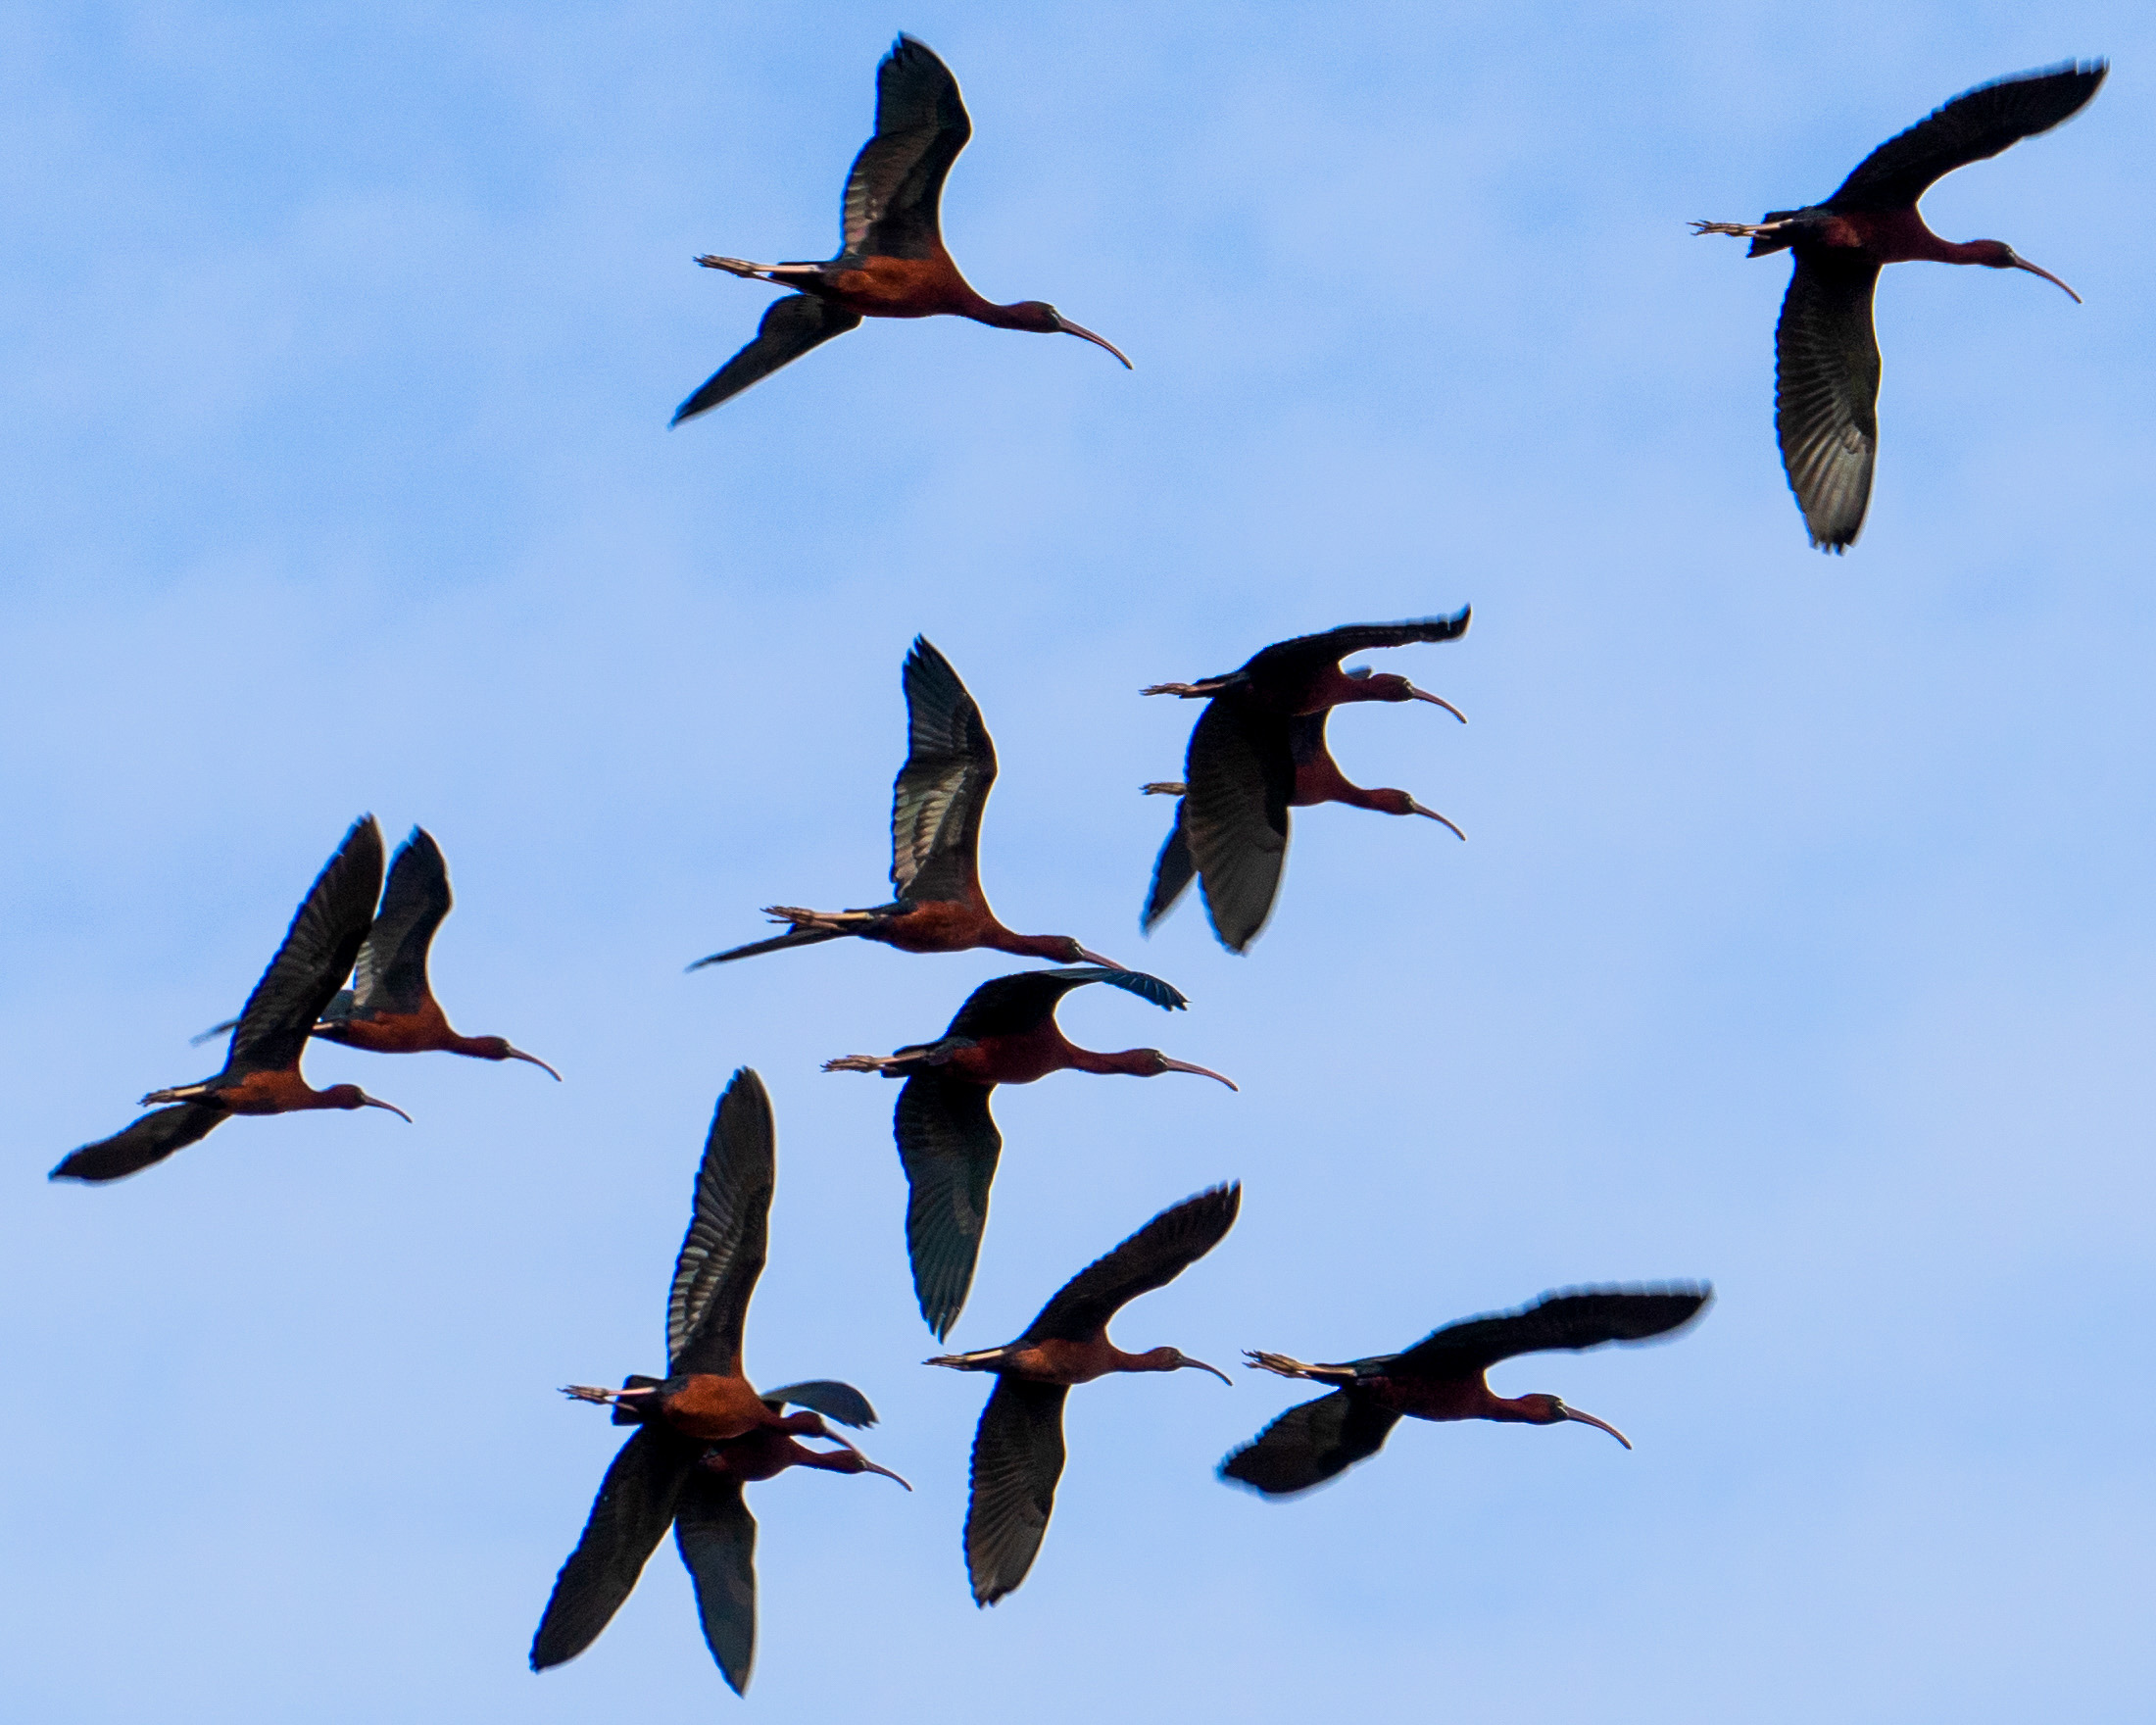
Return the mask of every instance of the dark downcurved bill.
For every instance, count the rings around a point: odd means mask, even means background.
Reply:
[[[1464,842],[1466,834],[1448,817],[1409,798],[1411,812],[1434,819],[1445,825]]]
[[[2014,254],[2010,260],[2013,267],[2037,275],[2059,287],[2079,304],[2082,303],[2081,296],[2062,280],[2048,271]]]
[[[1440,706],[1449,713],[1464,725],[1468,722],[1464,714],[1450,703],[1438,695],[1421,689],[1410,684],[1409,689],[1412,698]]]
[[[1239,1091],[1239,1087],[1229,1078],[1209,1068],[1162,1057],[1163,1070],[1206,1076],[1224,1084],[1233,1091]]]
[[[508,1057],[529,1062],[539,1066],[545,1070],[559,1082],[562,1075],[551,1064],[536,1057],[511,1047],[507,1052]]]
[[[1623,1433],[1612,1425],[1594,1416],[1568,1406],[1565,1410],[1565,1417],[1569,1420],[1587,1424],[1609,1434],[1629,1451],[1633,1447]]]
[[[1089,341],[1103,348],[1125,365],[1126,369],[1134,369],[1125,355],[1109,341],[1093,331],[1077,324],[1057,314],[1056,324],[1059,330]]]
[[[384,1101],[366,1096],[363,1092],[362,1106],[383,1109],[396,1113],[408,1123],[412,1123],[412,1117],[401,1109]]]
[[[1211,1373],[1232,1388],[1233,1382],[1226,1373],[1205,1362],[1187,1357],[1181,1362],[1184,1368],[1200,1369]]]
[[[1109,959],[1084,948],[1079,948],[1080,956],[1084,961],[1110,969],[1122,971],[1128,968]]]

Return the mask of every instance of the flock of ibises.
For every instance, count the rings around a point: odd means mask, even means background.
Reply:
[[[994,1088],[1065,1071],[1232,1079],[1149,1047],[1104,1054],[1072,1045],[1054,1019],[1071,989],[1102,982],[1169,1011],[1187,1005],[1176,989],[1059,935],[1018,935],[994,916],[978,877],[979,829],[998,760],[978,707],[944,655],[917,638],[903,666],[909,747],[894,788],[890,902],[835,912],[769,907],[785,932],[702,959],[692,969],[848,937],[922,954],[987,949],[1052,963],[983,983],[935,1040],[825,1065],[901,1080],[893,1129],[909,1187],[906,1239],[921,1316],[941,1341],[962,1311],[980,1251],[1002,1138],[990,1109]],[[775,1164],[772,1104],[758,1073],[741,1067],[719,1099],[696,1177],[692,1217],[667,1297],[666,1375],[564,1391],[635,1428],[609,1468],[578,1544],[562,1568],[530,1650],[534,1670],[573,1658],[603,1631],[669,1528],[692,1578],[705,1637],[726,1682],[743,1691],[755,1652],[755,1526],[742,1488],[793,1466],[897,1478],[832,1428],[874,1425],[871,1404],[853,1386],[820,1378],[759,1391],[742,1374],[745,1311],[763,1264]],[[1795,259],[1777,332],[1777,427],[1785,468],[1815,547],[1842,552],[1861,528],[1873,476],[1880,365],[1870,307],[1882,265],[1923,259],[2050,274],[1994,239],[1950,244],[1929,231],[1915,205],[1939,176],[2059,123],[2091,100],[2107,70],[2098,62],[2011,76],[1969,91],[1872,152],[1826,201],[1746,223],[1694,222]],[[148,1094],[134,1123],[65,1158],[50,1177],[101,1184],[142,1171],[238,1114],[374,1108],[403,1111],[350,1083],[314,1090],[299,1069],[310,1037],[388,1055],[437,1051],[555,1068],[502,1038],[454,1031],[428,984],[427,953],[452,902],[444,857],[416,827],[386,867],[381,830],[370,814],[355,822],[301,903],[283,942],[236,1020],[217,1074]],[[1234,671],[1142,691],[1201,701],[1181,779],[1143,787],[1177,799],[1141,917],[1148,931],[1197,880],[1216,936],[1242,954],[1274,912],[1294,808],[1329,802],[1456,825],[1404,791],[1350,783],[1327,750],[1327,714],[1351,702],[1450,704],[1405,678],[1341,663],[1359,652],[1460,639],[1471,621],[1466,608],[1453,615],[1339,628],[1267,646]],[[954,76],[930,49],[903,35],[879,67],[876,126],[846,181],[840,253],[830,261],[764,265],[708,255],[697,264],[790,289],[766,311],[756,337],[680,406],[674,423],[705,412],[862,320],[953,314],[1000,327],[1080,336],[1129,363],[1114,345],[1042,302],[988,303],[958,273],[939,234],[940,190],[971,128]],[[1013,1342],[926,1361],[996,1377],[975,1435],[963,1550],[974,1599],[985,1606],[1019,1587],[1040,1550],[1065,1458],[1061,1412],[1068,1389],[1112,1372],[1220,1371],[1168,1346],[1127,1354],[1106,1333],[1123,1305],[1171,1281],[1219,1243],[1237,1218],[1242,1189],[1228,1183],[1170,1207],[1063,1285]],[[1520,1355],[1667,1338],[1698,1317],[1712,1296],[1706,1284],[1563,1290],[1516,1310],[1447,1324],[1401,1352],[1320,1365],[1253,1350],[1249,1366],[1323,1386],[1220,1463],[1221,1477],[1273,1497],[1302,1493],[1375,1454],[1399,1418],[1590,1424],[1631,1447],[1618,1428],[1548,1394],[1497,1397],[1485,1381],[1490,1366]]]

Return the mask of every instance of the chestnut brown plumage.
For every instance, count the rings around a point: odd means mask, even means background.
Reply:
[[[1693,231],[1748,237],[1750,257],[1789,249],[1795,262],[1777,326],[1776,426],[1783,464],[1814,548],[1839,554],[1855,541],[1867,512],[1876,460],[1881,361],[1873,319],[1874,289],[1884,265],[1922,260],[2025,271],[2079,298],[2067,284],[1997,240],[1947,242],[1929,229],[1916,205],[1938,178],[2063,123],[2093,98],[2108,69],[2099,61],[2009,76],[1970,89],[1871,152],[1829,198],[1814,206],[1770,212],[1757,223],[1694,222]]]
[[[978,1425],[972,1452],[964,1549],[974,1600],[979,1606],[992,1604],[1021,1585],[1041,1547],[1065,1458],[1061,1414],[1068,1388],[1107,1374],[1200,1369],[1229,1381],[1224,1373],[1168,1346],[1129,1355],[1107,1340],[1106,1326],[1123,1305],[1171,1281],[1223,1239],[1240,1210],[1240,1184],[1210,1188],[1161,1212],[1056,1292],[1018,1339],[1000,1348],[930,1358],[928,1364],[999,1375]]]
[[[940,234],[940,197],[949,171],[972,133],[956,79],[941,60],[921,42],[902,34],[878,68],[875,132],[852,165],[843,199],[841,252],[829,261],[761,264],[709,254],[694,260],[703,267],[795,290],[766,310],[756,337],[680,405],[672,423],[703,414],[820,344],[858,325],[864,318],[914,318],[952,314],[996,327],[1077,336],[1103,348],[1129,368],[1129,361],[1113,344],[1038,300],[996,306],[970,287],[951,258]]]
[[[136,1173],[203,1137],[234,1114],[268,1114],[310,1109],[378,1108],[409,1116],[352,1084],[337,1084],[318,1091],[309,1086],[298,1068],[311,1029],[353,965],[367,933],[382,875],[382,836],[371,814],[354,822],[294,914],[283,941],[232,1026],[226,1060],[220,1072],[199,1082],[151,1092],[142,1106],[164,1105],[113,1137],[76,1149],[52,1169],[48,1178],[103,1183]]]
[[[1630,1449],[1630,1442],[1617,1428],[1547,1394],[1497,1398],[1485,1382],[1489,1367],[1519,1355],[1547,1351],[1579,1351],[1614,1343],[1639,1343],[1670,1335],[1695,1320],[1713,1296],[1705,1283],[1662,1287],[1573,1289],[1544,1296],[1523,1308],[1448,1324],[1402,1353],[1333,1364],[1307,1364],[1277,1354],[1250,1351],[1246,1359],[1254,1368],[1336,1386],[1331,1394],[1290,1409],[1221,1463],[1220,1476],[1271,1497],[1305,1492],[1375,1453],[1402,1415],[1436,1422],[1473,1418],[1544,1425],[1576,1420],[1606,1432]]]

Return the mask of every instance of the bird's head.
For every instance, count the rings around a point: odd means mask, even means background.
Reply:
[[[1130,1062],[1127,1069],[1135,1075],[1153,1076],[1174,1072],[1205,1076],[1222,1083],[1232,1090],[1239,1090],[1239,1086],[1224,1075],[1203,1066],[1171,1059],[1156,1049],[1132,1050],[1122,1058]]]
[[[1420,815],[1439,821],[1464,840],[1464,832],[1446,816],[1421,804],[1408,793],[1400,789],[1380,787],[1369,791],[1369,807],[1376,811],[1399,816]]]
[[[1049,937],[1049,951],[1043,955],[1062,964],[1091,964],[1113,970],[1122,970],[1126,968],[1115,961],[1083,947],[1073,936]]]
[[[1207,1363],[1189,1357],[1173,1347],[1164,1346],[1153,1349],[1139,1356],[1141,1370],[1165,1372],[1188,1368],[1207,1371],[1232,1387],[1232,1380],[1223,1372]]]
[[[514,1047],[507,1039],[499,1036],[485,1036],[472,1039],[474,1046],[471,1051],[480,1058],[495,1061],[514,1059],[537,1065],[551,1074],[557,1081],[561,1081],[561,1074],[547,1062]]]
[[[359,1085],[348,1083],[341,1083],[329,1087],[321,1093],[326,1106],[351,1111],[366,1107],[383,1109],[397,1113],[410,1124],[411,1116],[394,1105],[367,1095]]]
[[[1449,702],[1430,692],[1419,689],[1407,677],[1395,673],[1377,673],[1366,667],[1357,667],[1345,672],[1346,679],[1355,685],[1354,692],[1346,699],[1354,702],[1400,703],[1417,700],[1440,706],[1464,724],[1466,716]]]
[[[1592,1415],[1569,1406],[1557,1396],[1545,1394],[1533,1394],[1516,1399],[1526,1422],[1545,1425],[1571,1421],[1587,1424],[1609,1434],[1628,1450],[1632,1448],[1629,1440],[1614,1426]]]
[[[1129,369],[1132,365],[1121,351],[1103,337],[1066,319],[1051,303],[1025,300],[1007,308],[1017,326],[1035,332],[1071,334],[1105,349]]]
[[[2020,269],[2053,283],[2078,303],[2082,303],[2080,295],[2062,280],[2041,268],[2019,256],[2010,245],[2001,241],[1985,239],[1970,242],[1966,249],[1977,264],[1995,269]]]

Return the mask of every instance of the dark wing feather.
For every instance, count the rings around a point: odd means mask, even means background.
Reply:
[[[1188,888],[1197,871],[1184,829],[1184,800],[1179,798],[1176,803],[1174,822],[1158,853],[1145,909],[1142,915],[1141,928],[1148,933],[1171,910]]]
[[[681,1489],[694,1467],[697,1451],[661,1426],[641,1426],[622,1447],[608,1471],[577,1546],[563,1565],[530,1651],[531,1669],[540,1671],[578,1655],[598,1637],[636,1584],[645,1563],[673,1519]]]
[[[74,1150],[48,1173],[51,1180],[72,1179],[91,1183],[112,1181],[140,1171],[187,1145],[198,1141],[229,1116],[223,1109],[191,1103],[164,1108],[142,1116],[119,1134]]]
[[[792,1384],[763,1393],[761,1400],[776,1408],[791,1405],[808,1408],[828,1418],[856,1428],[873,1427],[877,1422],[877,1415],[865,1397],[851,1385],[831,1380],[811,1380]]]
[[[453,902],[445,862],[435,840],[422,828],[416,826],[393,857],[379,906],[357,959],[350,1006],[341,1015],[332,1007],[328,1016],[370,1016],[382,1012],[401,1014],[418,1011],[430,996],[427,961],[432,939]]]
[[[1306,1490],[1336,1476],[1349,1466],[1377,1453],[1400,1416],[1381,1406],[1366,1393],[1344,1389],[1292,1408],[1274,1420],[1253,1441],[1231,1454],[1219,1466],[1220,1477],[1239,1482],[1266,1495],[1285,1495]]]
[[[692,1219],[678,1257],[668,1303],[667,1341],[670,1372],[739,1375],[746,1310],[766,1257],[768,1211],[775,1182],[774,1128],[770,1101],[755,1069],[739,1067],[717,1104],[697,1176]]]
[[[1869,154],[1826,202],[1837,210],[1881,210],[1913,204],[1936,179],[1964,166],[1996,155],[2022,139],[2050,129],[2080,111],[2095,94],[2109,70],[2104,62],[2071,64],[2004,77],[1976,87],[1956,97]]]
[[[1003,1142],[989,1109],[989,1088],[932,1070],[909,1076],[901,1091],[895,1112],[895,1135],[909,1186],[906,1238],[916,1297],[923,1317],[940,1340],[961,1311],[970,1285],[985,1226],[990,1192]]]
[[[862,316],[810,294],[793,294],[776,301],[766,310],[756,336],[678,407],[670,424],[674,426],[718,405],[824,342],[858,326]]]
[[[370,923],[382,882],[383,847],[378,825],[370,813],[355,821],[302,902],[277,952],[240,1012],[222,1074],[235,1077],[256,1070],[273,1070],[295,1066],[316,1022],[351,972]]]
[[[921,42],[902,34],[879,66],[875,135],[858,153],[849,173],[842,205],[842,247],[839,263],[874,256],[914,259],[936,256],[942,249],[939,209],[941,192],[950,169],[969,139],[972,129],[955,78],[943,62]]]
[[[1065,1284],[1051,1300],[1020,1338],[1019,1346],[1054,1339],[1081,1342],[1094,1338],[1120,1307],[1139,1296],[1164,1286],[1219,1243],[1236,1220],[1240,1205],[1240,1183],[1213,1187],[1162,1211]]]
[[[1068,1387],[1002,1376],[992,1392],[978,1425],[971,1455],[971,1488],[964,1534],[967,1567],[977,1604],[990,1605],[1015,1589],[1023,1580],[1039,1551],[1053,1508],[1054,1492],[1066,1458],[1061,1419]]]
[[[738,1695],[746,1693],[754,1657],[756,1623],[756,1580],[754,1562],[757,1524],[745,1502],[741,1480],[722,1478],[697,1467],[681,1491],[674,1512],[674,1534],[679,1553],[692,1579],[705,1640],[728,1686]]]
[[[1066,966],[1038,969],[991,979],[973,990],[948,1027],[946,1037],[979,1038],[1022,1034],[1035,1029],[1054,1012],[1063,996],[1075,988],[1093,982],[1105,982],[1168,1010],[1187,1008],[1187,999],[1162,980],[1146,973],[1097,966]]]
[[[1454,614],[1389,622],[1345,625],[1326,631],[1276,643],[1260,651],[1243,665],[1241,673],[1263,687],[1277,681],[1296,682],[1351,654],[1362,651],[1453,640],[1465,635],[1471,623],[1471,607],[1463,607]]]
[[[1384,1364],[1390,1372],[1408,1371],[1436,1376],[1477,1375],[1498,1361],[1520,1355],[1548,1351],[1580,1351],[1613,1343],[1639,1343],[1669,1334],[1693,1320],[1711,1300],[1711,1287],[1689,1284],[1651,1288],[1564,1290],[1546,1295],[1516,1310],[1472,1318],[1443,1327]]]
[[[1846,261],[1799,247],[1777,327],[1776,427],[1785,468],[1814,546],[1838,552],[1856,539],[1868,506],[1877,449],[1876,406],[1882,366],[1873,323],[1872,301],[1880,265]]]
[[[977,705],[946,658],[923,637],[916,637],[902,671],[910,726],[908,756],[893,786],[891,877],[904,900],[967,902],[978,899],[977,853],[981,816],[999,765]]]
[[[1295,781],[1286,720],[1262,711],[1252,700],[1225,694],[1210,701],[1194,728],[1187,755],[1182,826],[1217,937],[1230,951],[1243,952],[1269,916],[1279,886],[1289,836],[1288,807]]]

